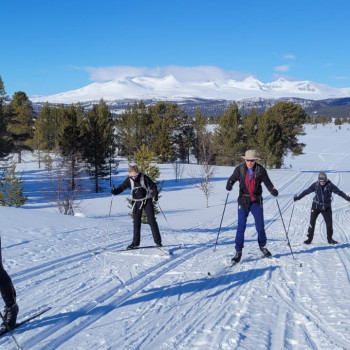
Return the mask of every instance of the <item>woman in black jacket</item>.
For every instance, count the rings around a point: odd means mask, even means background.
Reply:
[[[320,213],[323,217],[325,221],[327,230],[327,239],[329,244],[337,244],[338,242],[333,239],[333,234],[332,211],[331,205],[332,199],[332,194],[334,193],[338,195],[348,201],[350,201],[350,196],[343,192],[329,180],[324,172],[320,172],[318,176],[318,180],[305,190],[299,195],[294,195],[294,201],[296,201],[311,193],[315,194],[313,200],[311,209],[310,222],[308,230],[307,240],[304,241],[305,244],[311,244],[314,234],[316,220]]]
[[[129,167],[129,175],[119,187],[111,189],[112,194],[117,195],[121,193],[127,188],[131,189],[132,199],[133,227],[134,225],[133,237],[133,241],[126,249],[136,249],[140,244],[140,238],[142,212],[144,209],[151,229],[154,241],[157,246],[161,247],[162,243],[158,225],[155,216],[153,201],[158,201],[158,190],[156,184],[146,175],[140,172],[136,164]]]

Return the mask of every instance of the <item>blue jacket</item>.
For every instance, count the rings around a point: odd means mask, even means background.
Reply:
[[[348,196],[336,186],[328,179],[325,184],[326,185],[322,185],[317,181],[308,188],[301,193],[297,198],[300,199],[307,195],[311,193],[315,193],[313,200],[313,204],[317,209],[324,212],[327,208],[331,207],[331,203],[333,199],[331,194],[334,193],[349,201],[350,197]]]

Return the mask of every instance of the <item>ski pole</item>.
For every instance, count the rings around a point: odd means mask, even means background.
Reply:
[[[292,218],[295,204],[294,202],[293,204],[292,210],[291,214],[288,226],[287,232],[289,233],[289,230]]]
[[[178,242],[177,238],[174,232],[174,231],[168,221],[158,201],[157,203],[159,208],[162,214],[168,225],[170,229],[174,235],[177,241]],[[182,245],[178,243],[178,244],[180,247],[181,249]]]
[[[288,245],[290,248],[293,259],[295,259],[294,256],[291,245],[289,240],[288,233],[285,226],[281,210],[279,204],[278,200],[276,198],[276,201],[279,211],[283,225],[285,231],[288,244]]]
[[[229,191],[227,194],[227,196],[225,202],[224,208],[220,224],[217,236],[216,242],[214,248],[214,253],[216,250],[216,248],[220,232],[222,224],[222,223],[224,216],[225,210],[227,203],[229,195]]]
[[[23,350],[23,349],[19,344],[16,339],[15,336],[14,336],[12,331],[8,325],[8,324],[1,312],[0,311],[0,315],[3,322],[7,330],[11,336],[16,345],[18,350]]]
[[[112,208],[113,198],[114,195],[112,193],[110,204],[108,219],[107,225],[107,229],[105,237],[106,237],[105,240],[105,248],[104,248],[106,251],[107,247],[107,239],[109,236],[109,228],[111,212]],[[114,184],[113,187],[114,189]]]

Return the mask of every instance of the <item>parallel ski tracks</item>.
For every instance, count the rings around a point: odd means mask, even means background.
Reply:
[[[53,340],[47,340],[45,343],[48,348],[53,348],[67,341],[75,335],[124,303],[130,298],[143,289],[176,267],[197,255],[209,249],[207,245],[187,250],[181,250],[180,254],[176,255],[169,259],[168,263],[161,262],[144,271],[135,277],[123,282],[117,286],[111,288],[103,294],[98,297],[95,301],[90,302],[82,308],[76,311],[77,314],[86,314],[90,317],[78,323],[80,325],[75,325],[69,329],[66,328],[76,319],[62,315],[61,320],[59,319],[59,315],[56,315],[56,320],[54,325],[49,327],[31,338],[24,345],[29,347],[33,347],[37,344],[44,341],[57,332],[64,333]],[[108,302],[108,306],[104,312],[100,312],[101,305]],[[91,293],[91,290],[100,287],[98,286],[88,289],[85,294],[87,295]],[[114,297],[119,293],[122,294],[118,297]],[[214,244],[214,239],[209,243]],[[79,297],[83,295],[80,292]],[[113,300],[109,299],[116,298]]]
[[[55,316],[55,323],[26,341],[25,346],[35,348],[35,345],[40,343],[45,342],[47,348],[54,348],[68,341],[78,333],[126,302],[136,294],[175,268],[202,253],[206,253],[213,248],[216,237],[209,241],[206,245],[195,246],[190,249],[186,249],[178,250],[176,254],[166,262],[163,261],[142,272],[142,273],[135,277],[125,281],[117,277],[120,284],[111,288],[97,298],[97,300],[90,302],[75,312],[78,314],[87,314],[86,319],[80,320],[78,326],[74,321],[77,319],[72,316],[67,318],[64,314]],[[57,263],[63,266],[83,260],[91,259],[91,252],[83,252],[67,258],[58,259]],[[30,270],[25,273],[21,274],[21,280],[49,271],[51,263],[48,263],[39,269]],[[244,290],[247,296],[249,293],[248,283],[242,283],[232,290],[229,294],[230,298],[242,294]],[[279,189],[280,193],[291,187],[295,187],[301,173],[297,173],[293,178],[288,181],[283,187]],[[290,198],[281,200],[281,209],[283,213],[289,208],[292,202]],[[197,322],[190,326],[178,325],[179,328],[188,327],[199,327],[205,320],[199,318]],[[214,311],[216,314],[218,310],[210,310],[210,303],[208,300],[203,307],[207,304],[207,311],[210,317]],[[209,227],[214,224],[215,218],[208,221],[204,227]],[[231,237],[221,239],[221,243],[225,243],[233,239]],[[49,338],[56,333],[62,333],[54,339]],[[195,232],[198,227],[197,225],[189,230]],[[168,318],[169,327],[175,326]],[[278,213],[275,209],[274,219],[277,219]],[[311,184],[314,176],[312,173],[309,180]],[[270,208],[272,204],[271,200],[266,202]],[[236,224],[236,220],[229,220],[231,224]],[[90,287],[85,294],[88,295],[91,291]],[[120,244],[115,244],[113,248],[118,248]],[[305,177],[303,176],[303,183],[305,187]],[[106,303],[108,307],[102,308]],[[220,313],[225,312],[221,308]],[[99,285],[92,288],[97,289]],[[207,283],[214,283],[212,280]],[[266,226],[271,226],[271,222]]]

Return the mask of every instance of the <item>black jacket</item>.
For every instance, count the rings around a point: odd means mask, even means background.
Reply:
[[[132,198],[138,200],[136,199],[141,199],[145,198],[147,193],[146,189],[142,187],[141,182],[141,173],[140,172],[134,181],[134,189],[132,193]],[[150,179],[147,175],[143,174],[144,178],[144,183],[147,189],[148,187],[152,196],[157,202],[158,198],[158,192],[156,184]],[[117,187],[112,189],[112,194],[117,195],[123,192],[127,188],[131,189],[132,187],[131,182],[132,180],[128,176],[124,181],[122,184]]]
[[[314,183],[308,188],[301,193],[296,199],[300,199],[307,195],[311,193],[315,193],[313,200],[313,206],[319,210],[324,211],[331,206],[332,198],[332,192],[340,196],[346,200],[349,200],[349,197],[336,186],[328,179],[325,185],[320,185],[318,181]]]
[[[231,192],[233,186],[236,181],[239,181],[239,191],[238,204],[247,209],[250,207],[251,199],[247,187],[245,183],[246,174],[248,169],[244,162],[236,167],[227,182],[226,189]],[[253,168],[253,171],[255,175],[255,187],[253,195],[261,206],[263,202],[262,195],[262,187],[261,185],[263,182],[271,194],[275,195],[279,194],[274,188],[265,168],[261,164],[256,163]],[[278,193],[273,193],[273,191]]]

